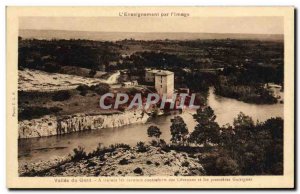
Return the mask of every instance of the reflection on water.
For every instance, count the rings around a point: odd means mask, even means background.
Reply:
[[[58,136],[54,136],[41,138],[25,139],[19,140],[19,160],[21,161],[25,160],[35,162],[41,160],[50,160],[55,158],[58,156],[64,156],[70,154],[74,148],[80,146],[84,147],[87,152],[89,152],[96,148],[99,143],[100,143],[106,146],[116,143],[124,143],[135,146],[138,141],[150,141],[150,139],[147,135],[147,130],[150,125],[158,125],[162,132],[161,138],[170,141],[170,126],[171,124],[170,119],[174,117],[174,115],[170,115],[168,116],[163,116],[153,119],[145,124],[139,124],[129,125],[117,128],[102,129],[98,130],[80,132]],[[261,105],[249,104],[232,99],[217,96],[213,93],[213,89],[210,88],[208,99],[208,105],[212,107],[217,117],[216,121],[221,125],[228,123],[232,124],[233,120],[239,112],[243,112],[257,120],[263,121],[271,117],[283,116],[283,104],[267,105]],[[186,111],[179,116],[182,116],[190,131],[192,131],[196,124],[192,116],[195,111]]]

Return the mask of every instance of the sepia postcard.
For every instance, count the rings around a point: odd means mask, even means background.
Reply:
[[[249,188],[272,189],[280,188],[291,189],[295,187],[294,120],[294,7],[11,7],[6,8],[7,84],[7,188],[111,188],[186,189]]]

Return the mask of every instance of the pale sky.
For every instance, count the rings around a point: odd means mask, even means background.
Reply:
[[[215,17],[207,18],[203,17],[199,18],[193,17],[171,17],[167,18],[143,17],[138,18],[136,17],[21,17],[19,21],[19,28],[22,29],[49,30],[59,30],[82,31],[116,32],[170,32],[213,33],[233,33],[256,34],[283,34],[283,17]]]

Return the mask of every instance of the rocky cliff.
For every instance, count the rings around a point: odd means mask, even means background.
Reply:
[[[128,111],[123,113],[118,113],[107,115],[93,115],[79,114],[61,117],[51,116],[46,116],[42,118],[36,119],[19,121],[19,139],[23,138],[46,137],[44,136],[59,135],[78,131],[89,130],[93,130],[97,129],[118,127],[130,124],[139,123],[144,123],[148,120],[149,116],[141,111]]]

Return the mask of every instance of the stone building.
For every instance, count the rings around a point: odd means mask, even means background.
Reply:
[[[174,73],[170,71],[162,70],[158,70],[155,74],[155,89],[156,89],[158,94],[161,96],[164,94],[167,94],[168,98],[172,98],[172,97],[174,90]]]
[[[145,72],[145,82],[152,83],[154,83],[155,79],[155,74],[159,71],[161,70],[151,69],[146,69]]]

